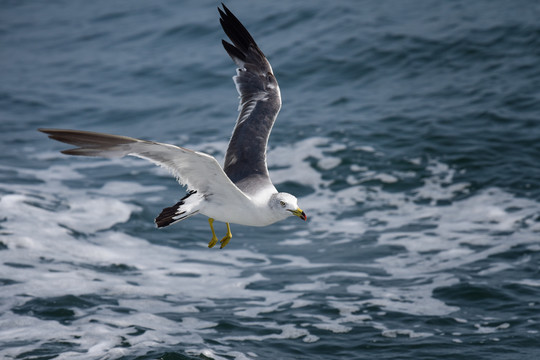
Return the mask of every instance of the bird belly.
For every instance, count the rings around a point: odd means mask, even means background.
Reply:
[[[211,218],[218,221],[235,224],[260,227],[269,225],[279,220],[272,217],[266,216],[266,212],[262,209],[256,207],[250,208],[240,207],[236,208],[228,206],[214,206],[210,209],[206,208],[201,210],[200,213]]]

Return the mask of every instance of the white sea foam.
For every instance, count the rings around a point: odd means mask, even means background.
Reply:
[[[233,245],[221,251],[208,250],[202,242],[199,248],[161,245],[116,229],[143,209],[134,202],[143,196],[157,200],[164,198],[162,186],[145,186],[129,181],[113,181],[91,190],[72,187],[65,182],[83,180],[82,171],[102,166],[109,161],[69,162],[46,170],[10,169],[23,176],[37,180],[36,184],[1,184],[2,241],[9,249],[0,252],[0,269],[2,276],[15,282],[2,287],[0,306],[0,342],[25,343],[22,348],[8,347],[0,350],[0,356],[11,358],[49,342],[62,341],[76,345],[76,350],[62,354],[59,358],[117,358],[129,353],[145,353],[152,348],[182,343],[188,353],[220,359],[222,354],[238,359],[253,358],[262,354],[241,354],[227,345],[233,342],[285,339],[310,343],[320,339],[311,332],[347,333],[358,326],[372,327],[387,337],[432,337],[433,331],[392,328],[362,311],[366,306],[378,306],[377,317],[391,311],[415,315],[449,315],[460,309],[433,296],[434,289],[453,285],[459,281],[451,271],[502,252],[518,244],[535,248],[540,225],[533,220],[538,211],[538,202],[517,197],[494,187],[468,196],[469,184],[454,182],[455,170],[440,162],[431,161],[426,169],[430,172],[423,185],[408,193],[383,191],[382,185],[411,178],[411,172],[380,173],[364,168],[362,164],[351,166],[347,188],[330,190],[331,181],[322,174],[340,165],[338,152],[344,148],[323,138],[310,138],[285,148],[276,148],[269,152],[270,166],[276,168],[271,175],[275,183],[295,182],[312,188],[314,192],[300,198],[300,204],[310,216],[308,229],[286,222],[276,225],[291,233],[276,246],[277,254],[258,253],[257,245],[242,249]],[[116,301],[118,306],[103,304],[89,308],[77,308],[69,326],[30,313],[16,314],[12,310],[32,299],[88,294]],[[311,261],[312,249],[301,256],[286,253],[302,247],[316,246],[316,250],[331,254],[335,246],[349,246],[351,255],[368,247],[391,246],[402,249],[377,258],[337,264],[330,255],[325,263]],[[219,308],[223,301],[236,304],[225,309],[241,325],[265,328],[265,334],[223,335],[216,331],[217,323],[204,318],[200,308]],[[308,275],[271,291],[250,286],[270,279],[267,273],[277,270],[290,274],[310,270]],[[295,309],[295,322],[261,320],[284,309]],[[508,262],[490,263],[479,275],[490,275],[515,265]],[[480,324],[476,331],[484,332],[504,330],[503,324]],[[127,172],[136,172],[148,166],[142,161],[128,160]],[[315,305],[336,309],[335,315],[319,314],[308,309]],[[374,243],[365,243],[364,236],[369,231],[378,233]],[[304,296],[316,292],[329,294],[316,300]],[[358,215],[355,210],[367,203],[371,210]],[[539,286],[535,279],[522,279],[524,285]],[[204,340],[209,335],[220,344],[207,345]],[[334,290],[344,287],[342,297],[332,296]],[[460,316],[457,325],[474,321]],[[377,180],[382,184],[363,185],[368,179]],[[121,346],[123,339],[130,343],[129,350]],[[169,176],[156,167],[156,175]],[[116,312],[115,306],[130,310]],[[190,221],[178,226],[190,228]],[[146,329],[135,336],[136,329]],[[212,144],[201,146],[210,149]]]

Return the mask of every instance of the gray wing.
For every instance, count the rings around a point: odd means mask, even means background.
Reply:
[[[253,193],[262,187],[272,186],[269,176],[266,161],[266,149],[268,138],[277,115],[281,107],[281,98],[278,84],[272,72],[271,66],[247,30],[224,4],[222,9],[218,9],[221,16],[220,21],[224,31],[232,42],[222,41],[224,47],[228,54],[239,67],[236,74],[233,78],[240,96],[239,115],[225,157],[224,170],[227,175],[239,188],[248,193]]]
[[[77,148],[61,151],[65,154],[83,156],[93,156],[111,158],[118,158],[128,155],[146,159],[169,170],[177,179],[180,184],[185,185],[191,190],[195,190],[207,197],[212,197],[217,201],[229,203],[246,204],[249,198],[233,184],[224,172],[216,159],[210,155],[173,145],[108,134],[76,130],[56,129],[37,129],[47,134],[51,139],[77,146]]]

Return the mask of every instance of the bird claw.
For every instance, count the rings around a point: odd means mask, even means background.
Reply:
[[[220,249],[222,249],[228,244],[232,237],[227,234],[220,242],[221,244]]]
[[[228,244],[232,237],[232,233],[231,232],[229,223],[226,223],[227,231],[226,235],[222,239],[220,243],[221,243],[220,249],[222,249]]]
[[[209,248],[211,248],[215,246],[217,244],[218,238],[214,235],[208,245]]]

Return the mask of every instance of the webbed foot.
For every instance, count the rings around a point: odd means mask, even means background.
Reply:
[[[226,223],[227,229],[227,234],[222,239],[220,242],[221,244],[220,249],[222,249],[228,244],[232,237],[232,233],[231,232],[229,223]]]

